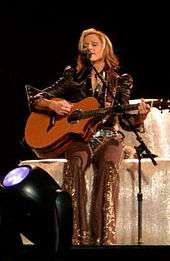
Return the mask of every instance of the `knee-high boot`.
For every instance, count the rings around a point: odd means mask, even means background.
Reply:
[[[72,243],[73,245],[88,244],[88,230],[87,217],[86,208],[87,196],[85,180],[84,173],[80,167],[80,163],[79,165],[78,162],[79,159],[75,158],[74,160],[70,161],[68,161],[64,168],[63,185],[63,189],[69,192],[72,197],[73,213],[73,232]]]
[[[95,175],[94,186],[93,197],[91,207],[91,219],[90,219],[92,243],[100,245],[111,245],[116,243],[116,220],[118,204],[119,184],[119,176],[118,172],[115,167],[114,163],[111,161],[105,161],[99,171]]]

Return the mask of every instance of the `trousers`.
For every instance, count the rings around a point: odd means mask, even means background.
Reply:
[[[109,137],[105,142],[92,152],[87,142],[79,141],[73,142],[69,147],[66,152],[67,163],[64,168],[63,181],[63,189],[69,192],[72,196],[73,212],[73,234],[72,241],[73,245],[87,245],[91,244],[96,245],[111,245],[116,243],[116,232],[115,230],[118,205],[119,185],[119,169],[122,159],[124,158],[123,153],[123,142],[121,134],[113,137]],[[91,163],[93,164],[94,174],[94,179],[93,183],[91,204],[90,211],[89,220],[87,220],[87,212],[86,207],[87,199],[87,195],[85,177],[85,172]]]

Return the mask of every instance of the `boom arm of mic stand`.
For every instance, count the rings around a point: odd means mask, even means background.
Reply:
[[[135,134],[136,135],[136,139],[139,141],[140,145],[137,147],[135,147],[138,152],[140,151],[140,155],[143,151],[145,151],[148,157],[149,158],[151,159],[154,166],[156,166],[158,164],[155,160],[153,155],[144,142],[142,138],[139,134],[137,130],[131,123],[128,118],[127,120],[132,130]]]
[[[153,165],[155,165],[156,167],[157,163],[155,160],[153,155],[146,145],[142,139],[137,132],[137,137],[138,135],[137,139],[140,143],[139,147],[137,147],[141,150],[141,154],[144,150],[145,151],[147,155],[152,161]]]

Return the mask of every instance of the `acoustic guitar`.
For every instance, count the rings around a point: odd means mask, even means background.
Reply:
[[[77,135],[86,141],[94,134],[97,128],[102,121],[105,116],[110,114],[126,112],[136,110],[139,104],[129,104],[121,108],[121,106],[111,107],[105,108],[101,108],[97,100],[93,97],[88,97],[78,102],[73,104],[72,110],[68,115],[62,116],[56,114],[52,112],[31,112],[26,122],[24,139],[27,145],[40,157],[48,157],[51,152],[55,151],[55,156],[60,154],[66,150],[68,146],[74,139]],[[160,110],[170,108],[170,100],[157,99],[159,100],[153,100],[147,103],[154,107],[156,107]],[[57,97],[53,100],[59,100]]]

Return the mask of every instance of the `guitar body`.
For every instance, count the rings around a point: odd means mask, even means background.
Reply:
[[[25,128],[25,141],[30,148],[35,152],[38,157],[43,158],[55,158],[60,155],[67,150],[67,148],[75,139],[75,135],[77,135],[86,141],[94,134],[99,124],[102,124],[101,118],[97,116],[102,116],[106,115],[110,113],[114,113],[113,108],[103,109],[105,108],[100,108],[98,101],[92,97],[88,97],[79,102],[73,104],[72,110],[68,115],[64,116],[60,116],[55,114],[51,112],[32,112],[28,118]],[[170,100],[159,99],[154,101],[148,102],[151,106],[156,107],[161,110],[164,109],[170,109]],[[130,110],[136,110],[139,104],[129,104],[124,107],[125,112],[128,112]],[[78,115],[74,112],[79,111]],[[115,110],[116,114],[119,112]],[[53,100],[59,100],[58,98]]]
[[[52,157],[55,153],[55,157],[65,151],[70,143],[72,143],[72,135],[77,135],[87,141],[94,133],[98,125],[94,118],[92,121],[93,116],[87,119],[82,119],[73,123],[68,121],[69,115],[61,116],[55,115],[55,119],[52,124],[52,114],[48,113],[32,112],[28,118],[26,123],[25,130],[25,142],[38,156],[42,158],[47,157]],[[98,101],[92,97],[88,97],[79,102],[73,104],[71,112],[78,110],[87,111],[90,109],[98,109],[99,105]],[[57,98],[53,100],[59,100]]]

